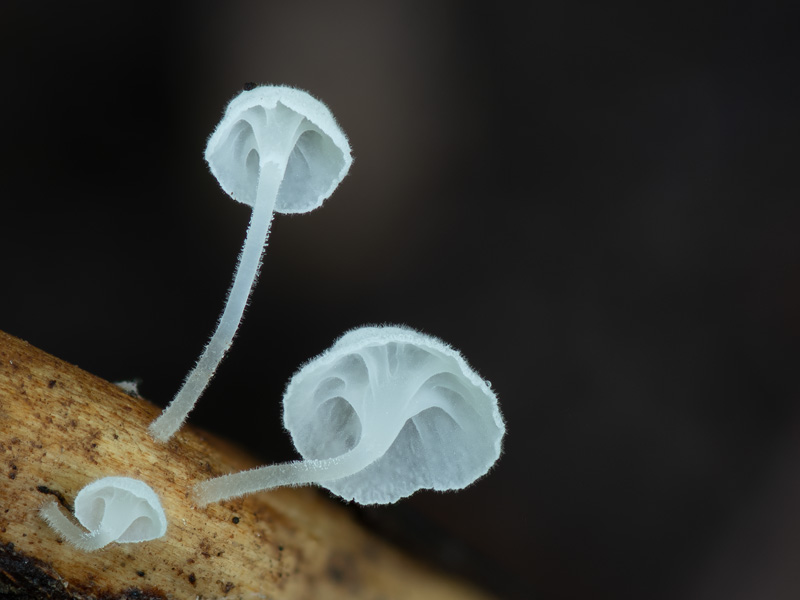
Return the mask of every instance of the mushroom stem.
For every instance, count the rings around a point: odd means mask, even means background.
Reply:
[[[259,271],[262,257],[267,245],[273,213],[278,191],[286,166],[268,160],[261,165],[256,198],[245,240],[225,306],[214,333],[195,366],[189,374],[173,400],[149,428],[151,435],[160,442],[167,442],[181,426],[212,378],[220,362],[231,345]]]
[[[194,486],[193,491],[195,502],[200,506],[231,499],[251,493],[289,486],[305,485],[340,479],[359,472],[381,457],[393,442],[396,435],[387,442],[376,443],[367,443],[363,440],[354,448],[342,455],[328,459],[296,461],[266,466],[237,473],[225,475],[204,481]]]
[[[50,501],[40,508],[40,514],[50,527],[70,543],[79,549],[85,551],[93,551],[102,548],[119,537],[126,527],[117,526],[118,531],[102,528],[92,532],[84,531],[63,514],[55,501]]]

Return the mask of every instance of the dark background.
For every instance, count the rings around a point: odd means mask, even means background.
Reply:
[[[472,576],[507,598],[800,598],[800,185],[798,181],[800,14],[795,4],[539,2],[476,8],[465,2],[6,2],[0,4],[1,131],[0,328],[111,381],[141,377],[141,393],[161,405],[171,398],[216,324],[250,211],[226,197],[205,168],[203,148],[227,101],[248,81],[298,85],[327,103],[350,138],[356,159],[348,177],[322,209],[307,215],[277,218],[258,286],[237,341],[190,421],[233,439],[271,463],[296,457],[280,419],[280,393],[295,369],[352,326],[377,322],[405,323],[451,342],[495,386],[509,427],[505,453],[491,475],[460,493],[421,492],[397,505],[355,510],[359,517],[430,562]]]

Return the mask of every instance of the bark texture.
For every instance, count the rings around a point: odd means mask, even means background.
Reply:
[[[157,407],[0,331],[0,598],[105,598],[145,598],[339,599],[485,600],[490,596],[466,583],[434,571],[398,551],[360,527],[343,508],[311,488],[278,490],[199,509],[190,502],[188,491],[192,485],[208,477],[258,466],[251,457],[215,437],[187,426],[165,446],[152,441],[145,428],[160,412]],[[170,523],[165,538],[138,544],[112,544],[96,552],[81,552],[62,540],[38,515],[39,506],[55,497],[68,510],[78,491],[92,480],[111,475],[128,476],[143,480],[158,493]]]

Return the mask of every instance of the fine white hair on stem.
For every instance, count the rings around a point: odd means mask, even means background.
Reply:
[[[40,509],[40,514],[47,524],[67,541],[79,549],[86,551],[91,551],[99,549],[110,543],[113,539],[107,532],[100,530],[93,532],[87,532],[76,525],[60,511],[58,504],[54,501],[47,501]]]
[[[251,220],[222,315],[215,331],[195,366],[168,407],[150,426],[150,433],[157,440],[166,442],[181,426],[212,378],[220,362],[231,345],[256,280],[269,235],[273,213],[304,213],[319,207],[346,175],[352,162],[349,143],[327,107],[305,92],[285,86],[260,86],[240,94],[229,104],[221,121],[208,141],[205,157],[211,171],[225,192],[235,199],[252,207]]]
[[[40,509],[40,514],[47,524],[68,542],[81,550],[88,551],[97,550],[112,542],[131,543],[152,540],[163,536],[167,528],[167,520],[156,493],[142,481],[125,477],[107,477],[95,481],[82,488],[75,498],[75,516],[85,530],[78,526],[63,513],[55,501],[48,501]]]
[[[304,460],[268,466],[202,481],[193,488],[194,499],[201,506],[258,491],[287,486],[317,484],[348,500],[364,504],[388,504],[424,488],[443,491],[461,489],[487,473],[501,454],[505,426],[491,385],[480,377],[458,352],[440,340],[403,326],[362,327],[344,334],[327,352],[307,363],[293,376],[283,397],[284,423]]]

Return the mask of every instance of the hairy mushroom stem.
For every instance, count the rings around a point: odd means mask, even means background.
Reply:
[[[125,527],[118,526],[114,529],[105,528],[90,532],[84,531],[63,514],[55,501],[49,501],[40,508],[40,514],[50,527],[71,544],[83,551],[93,551],[102,548],[119,537]]]
[[[230,102],[222,119],[207,143],[205,157],[211,171],[224,191],[234,199],[253,208],[251,220],[224,309],[214,333],[174,399],[149,428],[151,435],[159,442],[167,442],[181,426],[212,378],[220,362],[230,347],[243,315],[251,291],[255,283],[269,234],[273,213],[298,214],[312,211],[331,195],[348,170],[352,160],[349,143],[327,107],[305,92],[283,86],[261,86],[243,92]]]
[[[180,428],[199,397],[210,382],[219,364],[230,347],[243,315],[248,299],[256,281],[267,245],[278,191],[285,167],[270,161],[261,165],[256,199],[242,250],[240,254],[233,281],[227,297],[225,307],[212,337],[195,365],[171,403],[149,427],[150,434],[158,441],[165,442]]]
[[[201,506],[232,499],[248,494],[282,487],[315,484],[340,479],[360,472],[381,457],[391,445],[399,432],[399,428],[393,434],[387,432],[382,442],[377,439],[368,441],[364,439],[354,448],[342,455],[328,459],[304,460],[265,466],[241,472],[225,475],[204,481],[194,486],[193,493],[196,503]]]

